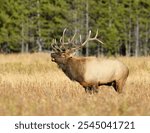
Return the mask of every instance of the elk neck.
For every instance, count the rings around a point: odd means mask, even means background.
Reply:
[[[77,82],[82,82],[84,79],[85,68],[86,60],[82,58],[71,57],[71,58],[66,59],[65,63],[63,64],[59,64],[59,66],[68,77],[72,80],[79,81]]]

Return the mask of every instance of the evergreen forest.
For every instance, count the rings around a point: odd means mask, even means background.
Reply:
[[[73,36],[76,31],[77,35],[74,42],[78,42],[82,40],[85,40],[90,30],[91,30],[91,36],[95,35],[97,30],[99,31],[98,38],[104,43],[103,45],[99,43],[94,41],[90,41],[83,49],[79,51],[79,54],[86,55],[108,55],[135,56],[146,56],[150,55],[150,0],[0,0],[0,53],[19,53],[42,52],[47,52],[51,51],[51,43],[54,38],[59,42],[59,40],[62,35],[64,29],[67,28],[65,36],[66,41]]]

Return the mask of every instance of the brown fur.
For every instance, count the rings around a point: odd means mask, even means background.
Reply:
[[[125,82],[128,76],[129,71],[127,67],[121,62],[116,60],[107,60],[99,61],[97,58],[93,57],[78,57],[70,56],[70,54],[66,53],[62,53],[58,52],[60,53],[53,53],[51,54],[52,60],[53,61],[57,63],[58,65],[69,78],[78,82],[85,88],[86,92],[90,92],[90,93],[99,91],[98,90],[98,86],[103,85],[112,85],[117,92],[121,93],[123,89]]]

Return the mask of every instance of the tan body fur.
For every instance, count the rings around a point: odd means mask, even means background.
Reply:
[[[121,62],[117,60],[112,60],[108,59],[100,60],[98,58],[94,57],[71,57],[67,58],[63,58],[62,60],[58,60],[56,59],[55,61],[68,77],[72,80],[74,80],[80,83],[85,89],[97,91],[99,85],[113,85],[114,89],[118,92],[122,92],[123,88],[123,87],[128,76],[129,71],[127,67]]]

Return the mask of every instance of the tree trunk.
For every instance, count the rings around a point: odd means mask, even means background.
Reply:
[[[40,2],[41,1],[37,0],[37,20],[38,18],[37,27],[38,37],[37,38],[38,52],[42,52],[42,44],[41,35],[40,22]]]
[[[147,55],[148,47],[148,40],[149,32],[148,27],[148,23],[146,23],[146,32],[145,30],[146,34],[144,47],[144,55],[147,56],[148,54]]]
[[[136,26],[135,37],[136,41],[135,39],[136,44],[134,45],[136,45],[135,48],[135,55],[136,57],[139,56],[139,24],[138,15],[136,21]]]
[[[127,31],[128,32],[127,35],[128,33],[127,39],[128,37],[127,41],[128,40],[127,44],[126,55],[127,56],[131,56],[131,39],[132,27],[131,14],[131,7],[132,9],[131,4],[131,0],[129,4],[130,6],[128,11],[129,13],[129,27]]]
[[[127,56],[131,56],[131,28],[130,26],[128,37],[129,41],[128,42],[128,51],[127,49],[128,53],[127,51]],[[131,23],[130,22],[130,24],[131,24]]]
[[[111,27],[112,25],[112,16],[110,15],[112,15],[111,2],[109,2],[109,8],[108,6],[109,10],[108,8],[109,12],[109,22],[108,26]]]
[[[37,38],[38,51],[38,52],[42,52],[42,40],[39,39],[41,38]]]
[[[100,47],[101,46],[97,45],[97,57],[101,56],[100,55]]]
[[[21,47],[21,53],[24,53],[25,51],[24,40],[22,38]]]
[[[42,46],[40,44],[39,47],[38,52],[42,52]]]
[[[25,52],[28,53],[29,49],[29,45],[30,44],[26,43]]]
[[[88,36],[89,26],[89,5],[88,0],[86,0],[86,38]],[[89,56],[89,45],[87,41],[86,48],[86,56]]]
[[[22,21],[22,25],[21,29],[22,27],[21,32],[21,38],[22,36],[21,40],[22,38],[21,45],[21,53],[24,53],[25,51],[24,38],[24,26]]]
[[[74,33],[77,33],[79,29],[78,28],[78,8],[77,8],[73,10],[73,16],[72,14],[73,18],[73,20],[74,24],[73,22],[74,28]],[[77,57],[78,56],[80,55],[80,51],[78,49],[76,52]],[[77,39],[75,39],[75,43],[78,44],[79,43]],[[82,52],[81,51],[81,53],[82,53]]]
[[[126,54],[127,56],[131,56],[131,29],[132,31],[131,27],[132,29],[131,24],[131,19],[130,17],[129,24],[128,37],[128,41],[127,45]]]

